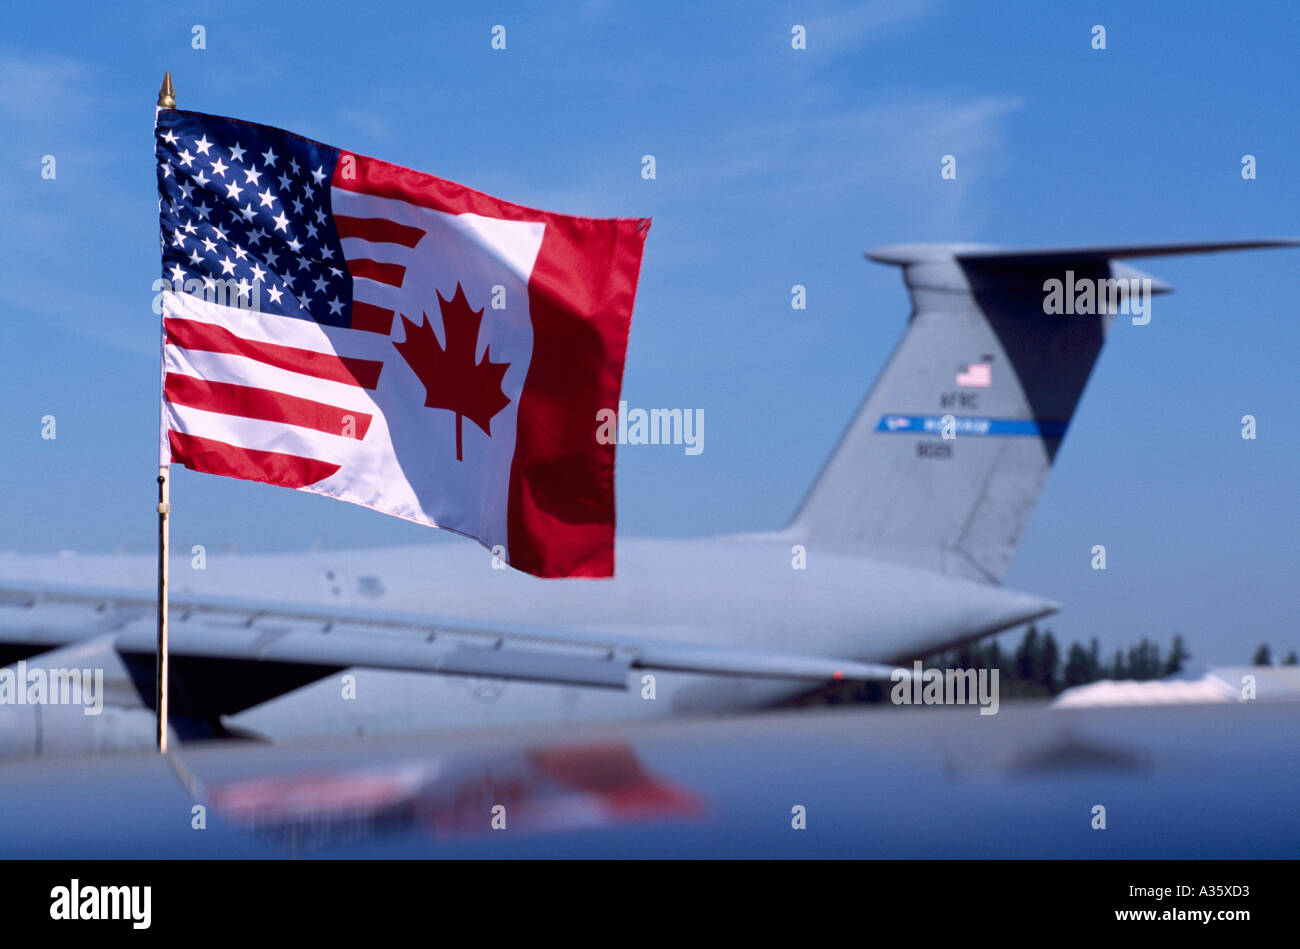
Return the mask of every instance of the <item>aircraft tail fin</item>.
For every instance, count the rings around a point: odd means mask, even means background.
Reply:
[[[996,584],[1004,577],[1115,314],[1126,313],[1138,324],[1150,318],[1150,297],[1172,289],[1119,259],[1296,245],[1296,240],[1015,250],[960,244],[902,245],[871,251],[869,259],[901,266],[913,307],[907,330],[803,502],[787,531],[819,545]]]

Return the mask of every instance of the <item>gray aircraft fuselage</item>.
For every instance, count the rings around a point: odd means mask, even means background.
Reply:
[[[894,564],[826,551],[805,543],[802,559],[795,552],[798,537],[784,533],[696,539],[627,539],[618,543],[616,576],[608,580],[542,580],[495,566],[490,553],[460,540],[415,546],[286,554],[206,554],[202,570],[191,557],[175,556],[172,568],[173,592],[364,610],[418,614],[483,623],[523,623],[557,629],[821,655],[876,662],[905,661],[1045,615],[1057,607],[1042,598]],[[809,690],[808,682],[656,672],[650,699],[640,670],[631,670],[626,691],[355,668],[355,698],[345,698],[340,676],[333,676],[230,718],[229,723],[277,738],[581,719],[644,717],[765,706]],[[157,570],[154,557],[121,554],[48,557],[0,555],[0,572],[9,579],[150,591]]]

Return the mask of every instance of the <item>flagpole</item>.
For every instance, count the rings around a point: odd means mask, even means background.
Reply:
[[[160,464],[158,472],[158,590],[156,680],[155,698],[158,751],[166,754],[168,731],[168,700],[167,689],[169,673],[168,632],[169,527],[169,464]],[[157,108],[176,109],[172,78],[167,70],[158,94]]]
[[[160,466],[158,477],[158,590],[156,687],[155,696],[157,723],[157,749],[162,753],[167,752],[168,712],[167,686],[169,669],[168,640],[169,521],[169,466]]]

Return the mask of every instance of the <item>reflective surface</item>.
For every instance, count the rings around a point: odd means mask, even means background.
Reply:
[[[979,716],[976,709],[892,708],[784,712],[732,718],[270,746],[239,743],[187,745],[170,761],[151,754],[43,760],[0,767],[0,852],[13,857],[958,857],[1285,858],[1300,855],[1300,822],[1294,806],[1300,781],[1299,703],[1069,710],[1007,703],[996,716]],[[192,829],[196,804],[206,806],[206,830]],[[806,830],[792,829],[794,807],[804,807]],[[1106,830],[1093,829],[1097,805],[1105,808]]]

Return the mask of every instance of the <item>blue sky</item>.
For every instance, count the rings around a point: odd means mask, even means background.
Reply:
[[[623,390],[630,405],[704,408],[707,449],[696,457],[673,447],[623,447],[618,460],[619,519],[623,534],[690,535],[782,527],[905,327],[907,299],[897,270],[863,261],[863,250],[902,240],[968,240],[1020,245],[1286,236],[1300,233],[1298,8],[1278,2],[1209,9],[1197,4],[969,4],[937,1],[863,4],[500,4],[463,14],[426,4],[305,6],[281,13],[268,4],[65,4],[59,12],[8,4],[0,33],[0,254],[0,364],[5,380],[2,548],[24,551],[150,549],[157,412],[157,319],[149,309],[158,263],[151,125],[162,70],[173,70],[180,106],[258,121],[446,177],[524,204],[584,215],[652,216]],[[1135,262],[1175,286],[1145,328],[1117,322],[1006,582],[1066,604],[1050,625],[1065,639],[1099,636],[1104,647],[1182,632],[1199,660],[1244,661],[1260,641],[1300,650],[1296,406],[1300,341],[1293,294],[1300,250]],[[175,543],[265,551],[433,540],[433,531],[314,496],[178,470],[174,481]],[[939,178],[941,155],[958,156],[957,181]],[[1089,569],[1094,543],[1108,546],[1108,570]],[[790,287],[808,287],[808,310],[790,310]],[[1243,442],[1239,419],[1255,414],[1260,437]],[[807,26],[808,49],[790,49],[792,25]],[[1241,179],[1241,155],[1256,155],[1258,179]],[[57,440],[39,438],[43,415],[57,416]],[[1092,25],[1107,27],[1107,50],[1090,49]],[[507,50],[489,48],[493,25],[506,25]],[[641,155],[656,156],[657,179],[641,179]],[[206,50],[191,49],[193,25],[206,27]],[[45,154],[56,156],[57,178],[40,177]]]

